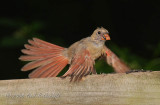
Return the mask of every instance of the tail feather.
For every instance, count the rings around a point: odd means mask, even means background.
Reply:
[[[57,59],[54,61],[40,68],[38,68],[29,75],[30,78],[34,77],[35,78],[35,77],[48,77],[49,73],[53,71],[56,71],[56,67],[57,67],[57,65],[59,65],[60,63],[63,63],[63,60],[64,58],[62,57],[61,58]],[[68,64],[65,64],[65,66]],[[63,69],[63,68],[61,70]],[[67,61],[67,60],[66,60]],[[68,63],[68,62],[67,63]]]
[[[48,59],[38,60],[34,61],[27,64],[23,67],[22,66],[22,71],[27,71],[35,68],[49,63],[53,61],[55,59],[53,58],[46,58]]]
[[[49,50],[50,49],[56,49],[63,50],[64,48],[50,43],[43,41],[37,38],[33,38],[33,40],[28,40],[28,43],[35,47],[47,49]]]
[[[40,75],[44,73],[44,72],[55,64],[55,62],[52,62],[48,64],[40,67],[36,69],[31,73],[29,75],[30,78],[39,77],[40,77]]]
[[[48,48],[55,49],[55,48],[58,49],[63,49],[65,48],[52,44],[47,42],[39,39],[37,38],[33,38],[33,39],[35,42]]]
[[[20,60],[25,61],[29,61],[40,60],[53,57],[57,57],[57,55],[53,55],[55,54],[51,55],[35,55],[37,56],[29,55],[23,55],[19,57]]]
[[[53,77],[57,76],[62,69],[66,66],[68,62],[61,60],[63,61],[61,61],[53,66],[54,67],[49,68],[49,70],[45,71],[40,77],[44,78],[45,77]],[[53,71],[53,69],[54,69],[54,70]]]
[[[20,50],[25,54],[30,55],[44,55],[55,54],[59,54],[61,52],[57,51],[35,51],[24,49]]]
[[[50,77],[54,77],[58,75],[61,71],[68,63],[69,62],[65,60],[64,59],[62,63],[61,61],[61,66],[60,64],[59,69],[52,73],[51,73]]]
[[[32,45],[25,44],[24,47],[29,50],[34,51],[62,51],[62,49],[49,49],[43,48],[39,48],[35,46],[30,46]]]
[[[22,52],[23,53],[27,55],[22,55],[19,59],[23,61],[33,61],[27,64],[20,70],[25,71],[27,71],[36,68],[29,76],[31,78],[44,77],[48,77],[57,76],[60,72],[68,63],[68,58],[63,55],[62,53],[64,49],[65,48],[46,42],[36,38],[33,38],[33,40],[28,40],[28,41],[30,44],[31,45],[27,44],[24,45],[26,49],[23,49]]]
[[[49,77],[49,76],[51,73],[56,71],[60,64],[59,62],[55,62],[55,64],[51,67],[42,73],[39,77],[45,78],[43,77]],[[53,72],[53,70],[54,70],[54,71]]]

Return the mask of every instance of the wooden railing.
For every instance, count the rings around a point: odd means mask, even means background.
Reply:
[[[69,78],[63,79],[57,77],[51,78],[28,79],[10,80],[1,80],[0,83],[0,105],[4,105],[8,104],[8,105],[12,104],[17,105],[55,105],[53,104],[60,105],[68,105],[66,104],[78,105],[82,104],[99,105],[103,104],[108,105],[160,105],[160,72],[156,71],[154,72],[141,72],[126,74],[125,73],[113,74],[90,75],[84,78],[83,79],[83,80],[78,83],[71,83],[69,82]]]

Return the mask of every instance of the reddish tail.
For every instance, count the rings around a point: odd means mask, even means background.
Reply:
[[[27,71],[36,68],[29,76],[31,78],[39,78],[50,77],[54,77],[58,75],[61,71],[68,63],[68,58],[62,55],[62,50],[63,52],[64,48],[47,42],[41,40],[36,38],[33,38],[33,40],[29,40],[27,41],[31,44],[25,44],[25,49],[22,50],[23,53],[27,55],[22,55],[19,59],[23,61],[33,61],[27,64],[21,69],[23,71]]]

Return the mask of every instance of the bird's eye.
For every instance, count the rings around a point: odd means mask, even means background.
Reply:
[[[98,30],[98,34],[101,34],[100,30],[99,32]]]

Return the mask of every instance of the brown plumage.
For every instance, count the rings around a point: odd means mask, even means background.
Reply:
[[[27,55],[22,55],[19,59],[23,61],[31,61],[31,62],[25,65],[22,69],[22,71],[27,71],[32,69],[36,69],[30,74],[29,73],[29,78],[37,78],[54,77],[58,75],[67,64],[70,64],[69,70],[61,77],[71,76],[71,81],[77,81],[81,80],[84,76],[91,74],[91,73],[96,74],[96,72],[94,68],[95,60],[101,56],[105,56],[107,63],[113,67],[115,71],[119,73],[123,73],[129,71],[130,69],[126,64],[119,59],[112,51],[105,46],[105,42],[106,40],[110,40],[110,37],[107,30],[103,28],[97,28],[90,37],[85,38],[73,44],[68,48],[64,48],[47,42],[41,40],[37,38],[33,38],[33,40],[28,40],[29,45],[28,43],[24,45],[26,49],[23,49],[22,52]]]

